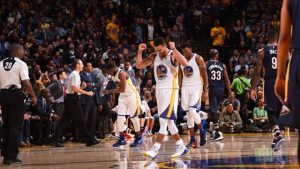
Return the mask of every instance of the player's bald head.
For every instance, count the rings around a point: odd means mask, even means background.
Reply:
[[[10,48],[10,56],[13,57],[17,57],[21,59],[24,57],[24,49],[22,45],[15,43],[11,45]]]

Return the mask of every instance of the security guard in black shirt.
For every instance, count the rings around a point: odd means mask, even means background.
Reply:
[[[22,86],[24,87],[26,93],[28,93],[32,98],[32,104],[35,105],[37,101],[37,99],[30,83],[29,78],[28,68],[25,62],[21,60],[24,56],[24,50],[22,45],[16,44],[12,44],[10,48],[10,56],[12,57],[7,58],[0,62],[0,90],[1,88],[0,97],[0,102],[1,106],[4,125],[4,145],[0,154],[4,157],[3,164],[20,164],[23,162],[17,158],[18,154],[18,146],[19,130],[21,126],[23,120],[24,112],[24,104],[25,94],[23,93]]]

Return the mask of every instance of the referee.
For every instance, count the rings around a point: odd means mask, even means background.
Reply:
[[[61,121],[59,122],[51,143],[52,146],[59,147],[64,147],[64,145],[61,141],[62,134],[63,134],[70,123],[71,119],[74,124],[78,126],[81,131],[84,135],[86,140],[86,146],[90,146],[95,145],[99,143],[88,131],[85,124],[84,119],[84,114],[81,106],[80,99],[81,94],[88,95],[88,96],[92,96],[95,94],[91,91],[86,91],[82,89],[86,87],[86,85],[81,88],[81,80],[79,73],[83,70],[83,66],[84,66],[81,60],[76,60],[73,64],[74,69],[72,73],[69,75],[67,85],[66,95],[64,103],[64,112],[62,116]]]
[[[17,158],[18,154],[18,146],[19,130],[23,120],[24,112],[24,102],[25,96],[22,91],[22,85],[25,89],[25,92],[30,94],[32,98],[32,104],[35,105],[37,101],[37,99],[32,88],[29,78],[28,68],[25,62],[21,60],[24,56],[24,50],[22,46],[18,44],[12,44],[10,48],[10,56],[12,57],[7,58],[0,62],[0,90],[1,88],[0,97],[0,101],[3,119],[4,125],[3,124],[4,132],[4,145],[0,154],[4,157],[3,164],[11,165],[12,164],[20,164],[23,162]]]

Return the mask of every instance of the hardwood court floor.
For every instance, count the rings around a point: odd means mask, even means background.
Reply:
[[[150,168],[216,168],[220,169],[225,168],[299,168],[296,157],[298,136],[294,133],[286,133],[285,137],[286,141],[283,145],[281,150],[277,152],[273,152],[270,147],[270,142],[272,138],[270,134],[236,134],[224,135],[224,140],[217,142],[209,142],[203,147],[190,150],[189,154],[180,159],[171,160],[170,156],[175,150],[173,139],[166,139],[160,150],[157,160],[153,161],[144,157],[142,153],[145,149],[149,149],[154,142],[154,138],[146,138],[145,142],[140,148],[130,148],[126,146],[116,149],[111,147],[114,141],[108,141],[100,144],[94,147],[87,147],[83,144],[75,144],[69,143],[63,148],[54,148],[49,146],[25,148],[21,149],[20,156],[24,163],[20,166],[5,166],[0,163],[0,168],[35,169],[112,169]],[[186,143],[188,140],[188,136],[182,137]]]

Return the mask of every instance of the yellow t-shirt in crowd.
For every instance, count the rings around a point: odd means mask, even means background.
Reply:
[[[42,29],[49,29],[50,27],[51,26],[47,23],[44,23],[41,25]]]
[[[111,22],[107,24],[106,29],[107,34],[109,37],[110,38],[115,42],[118,43],[119,39],[119,26],[112,22]]]
[[[222,27],[213,27],[211,30],[211,36],[213,39],[213,46],[220,46],[224,44],[224,40],[226,35],[226,32],[224,28]]]

